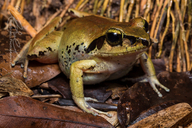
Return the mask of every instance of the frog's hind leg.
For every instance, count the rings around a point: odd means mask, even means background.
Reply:
[[[46,25],[37,35],[24,45],[19,54],[17,54],[16,58],[13,60],[11,65],[14,66],[15,66],[16,63],[21,63],[22,68],[24,63],[24,73],[23,77],[26,78],[27,78],[27,74],[28,62],[30,60],[39,60],[43,62],[46,62],[42,58],[42,53],[44,54],[43,58],[45,58],[53,52],[53,53],[49,58],[49,60],[53,59],[54,57],[54,63],[57,59],[57,51],[60,40],[62,36],[63,32],[53,32],[56,27],[58,26],[61,19],[60,17],[56,17],[49,23],[51,24]],[[42,49],[46,46],[46,50]],[[47,55],[47,56],[44,55],[45,51]],[[40,55],[40,56],[37,55],[41,54]],[[51,39],[54,38],[56,39]],[[53,62],[52,60],[51,62]],[[53,50],[55,51],[52,51]]]
[[[81,61],[77,61],[72,64],[70,68],[70,88],[71,86],[72,97],[75,103],[82,109],[86,112],[88,113],[92,113],[94,115],[103,114],[108,116],[111,117],[111,115],[106,112],[103,112],[95,109],[88,105],[88,104],[85,100],[84,94],[83,91],[83,72],[90,69],[91,68],[95,67],[96,63],[94,60],[79,60]]]

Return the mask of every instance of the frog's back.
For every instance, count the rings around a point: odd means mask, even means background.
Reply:
[[[78,60],[89,59],[90,55],[89,56],[86,52],[86,50],[92,41],[97,38],[104,34],[105,32],[102,31],[106,29],[107,29],[109,22],[113,23],[115,21],[104,18],[93,16],[86,16],[88,17],[78,18],[73,20],[65,25],[63,29],[64,33],[62,38],[61,41],[58,52],[59,62],[61,70],[69,77],[70,69],[71,64]],[[103,33],[99,33],[102,32],[104,32]]]

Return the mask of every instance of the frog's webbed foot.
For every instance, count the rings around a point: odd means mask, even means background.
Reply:
[[[171,90],[169,89],[163,85],[159,82],[156,76],[148,76],[143,80],[139,82],[149,82],[149,83],[153,89],[158,95],[160,97],[162,97],[162,95],[156,87],[156,85],[162,88],[167,92],[168,92]]]
[[[85,98],[77,97],[73,96],[73,99],[76,104],[83,110],[88,113],[90,113],[96,116],[96,115],[101,114],[103,114],[109,117],[111,117],[111,115],[110,114],[106,112],[100,111],[91,107],[85,100]]]

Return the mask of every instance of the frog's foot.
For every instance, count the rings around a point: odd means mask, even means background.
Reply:
[[[27,74],[28,62],[30,60],[26,59],[25,58],[24,62],[18,62],[20,63],[21,63],[21,67],[25,69],[24,70],[23,77],[26,78],[27,78]],[[13,68],[18,61],[17,58],[18,57],[16,57],[11,64],[11,65]]]
[[[156,77],[157,76],[150,76],[148,77],[141,82],[149,82],[154,91],[158,94],[159,97],[162,97],[163,96],[156,87],[155,85],[156,85],[162,88],[167,92],[168,92],[171,90],[169,89],[160,83]]]
[[[79,97],[77,97],[73,96],[73,99],[76,104],[83,110],[88,113],[90,113],[96,116],[96,115],[101,114],[103,114],[109,117],[111,117],[111,115],[109,113],[100,111],[93,108],[89,105],[88,104],[85,100],[84,96],[83,98]]]

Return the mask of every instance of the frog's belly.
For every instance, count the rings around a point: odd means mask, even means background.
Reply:
[[[100,72],[100,73],[89,71],[91,72],[84,73],[83,78],[84,85],[85,84],[96,84],[102,82],[106,80],[112,80],[120,78],[127,74],[131,69],[133,64],[134,63],[129,63],[131,64],[122,65],[120,66],[115,64],[111,67],[119,67],[117,68],[112,68],[108,67],[107,70],[106,70],[94,69],[97,71],[99,70]]]

